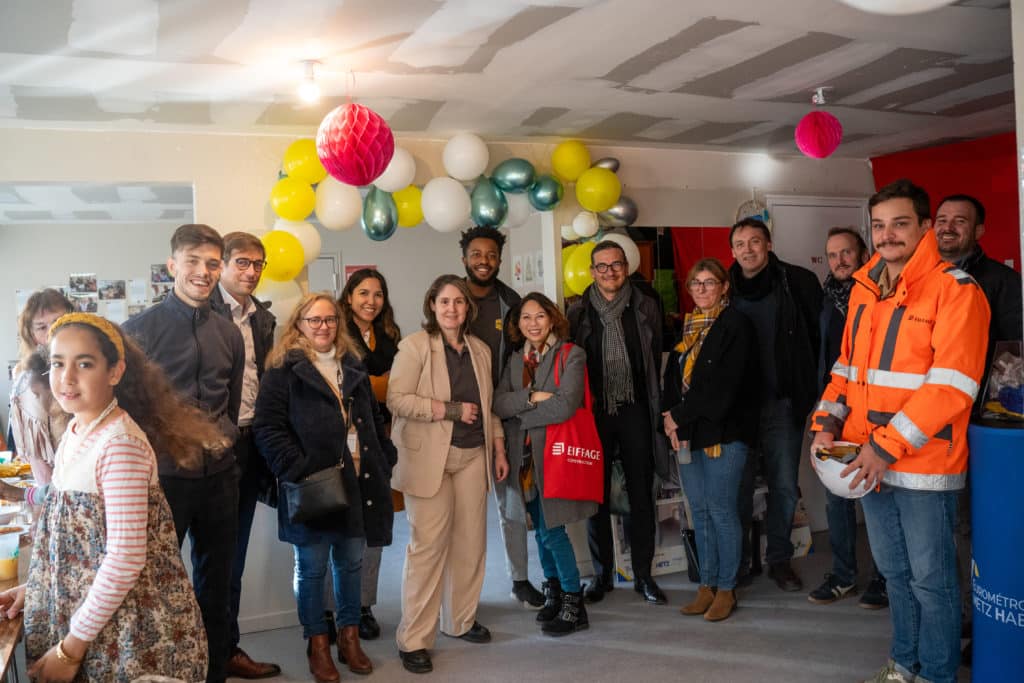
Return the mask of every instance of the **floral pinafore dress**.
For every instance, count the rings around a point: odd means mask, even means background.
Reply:
[[[158,481],[154,455],[153,472],[149,488],[146,563],[135,585],[89,647],[75,681],[128,682],[147,674],[165,676],[190,682],[206,680],[208,649],[201,615],[181,559],[172,514]],[[75,453],[65,453],[71,434],[70,428],[58,448],[53,481],[36,528],[25,601],[24,622],[27,659],[31,664],[69,633],[70,618],[84,601],[104,556],[106,536],[104,501],[96,480],[96,461],[112,438],[130,434],[148,447],[146,436],[128,415],[124,413],[87,438]]]

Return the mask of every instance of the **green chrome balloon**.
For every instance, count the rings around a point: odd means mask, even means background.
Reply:
[[[478,226],[498,227],[505,218],[508,210],[508,203],[502,191],[487,176],[481,176],[471,194],[471,217]]]
[[[397,207],[390,193],[385,192],[372,185],[364,201],[361,224],[364,232],[372,241],[384,241],[391,237],[397,229],[398,223],[398,214]]]

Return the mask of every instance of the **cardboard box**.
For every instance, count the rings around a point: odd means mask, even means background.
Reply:
[[[686,526],[683,508],[683,496],[678,487],[664,484],[658,494],[656,504],[656,516],[655,549],[651,572],[655,576],[685,571],[687,567],[686,556],[681,533]],[[630,582],[635,579],[630,554],[630,546],[621,516],[612,515],[612,531],[615,556],[616,573],[619,582]]]

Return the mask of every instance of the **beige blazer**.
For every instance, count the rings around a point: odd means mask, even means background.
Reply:
[[[388,384],[387,405],[393,415],[392,440],[398,451],[398,461],[392,473],[391,487],[417,497],[432,497],[439,491],[452,436],[453,422],[446,420],[432,421],[432,400],[451,401],[451,389],[442,337],[421,331],[402,338],[393,363]],[[492,412],[493,384],[491,377],[491,355],[489,347],[482,340],[467,334],[466,340],[479,387],[485,439],[488,489],[493,483],[493,444],[495,437],[503,438],[501,422]]]

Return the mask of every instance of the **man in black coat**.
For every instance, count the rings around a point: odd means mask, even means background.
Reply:
[[[233,322],[242,335],[245,348],[245,361],[238,423],[239,437],[235,447],[235,454],[241,473],[239,484],[237,545],[231,582],[230,611],[231,639],[227,665],[227,676],[249,679],[267,678],[281,674],[278,664],[253,661],[239,646],[240,634],[238,620],[243,570],[258,498],[271,501],[277,490],[265,461],[256,450],[252,430],[252,424],[256,399],[266,357],[273,344],[273,335],[276,321],[267,304],[257,300],[252,294],[259,282],[266,260],[265,250],[260,240],[249,233],[233,232],[224,236],[224,265],[219,284],[212,292],[210,302],[214,310]]]
[[[762,221],[751,217],[735,223],[729,235],[735,261],[730,268],[732,304],[751,319],[757,331],[761,360],[761,413],[758,440],[768,486],[766,557],[771,575],[780,588],[787,591],[800,591],[804,586],[789,564],[794,549],[790,539],[792,523],[799,497],[797,482],[804,425],[818,395],[817,363],[819,348],[818,318],[821,310],[822,289],[815,274],[808,270],[779,260],[772,251],[771,233]],[[746,527],[752,515],[753,482],[757,459],[748,457],[740,497],[740,515]],[[744,564],[749,557],[745,538]],[[746,566],[741,564],[741,577]]]
[[[978,243],[985,231],[985,209],[981,201],[971,195],[955,194],[944,198],[937,207],[934,227],[940,253],[945,259],[970,275],[977,281],[990,305],[991,313],[987,352],[983,379],[974,406],[975,417],[980,416],[982,407],[987,398],[988,382],[996,344],[1001,341],[1013,341],[1022,339],[1022,285],[1020,273],[997,261],[988,257]],[[957,549],[963,624],[968,633],[973,612],[970,575],[971,549],[970,485],[961,490],[958,500]],[[965,657],[970,657],[969,651],[965,651]]]
[[[655,471],[664,479],[674,481],[678,477],[676,464],[669,465],[668,442],[661,433],[660,376],[662,349],[662,313],[656,302],[631,285],[627,278],[629,267],[624,251],[616,241],[601,241],[595,247],[591,256],[591,272],[594,282],[568,312],[572,340],[586,351],[589,379],[594,401],[594,413],[605,456],[605,501],[588,523],[589,540],[596,578],[584,595],[589,602],[596,602],[613,588],[614,560],[610,514],[608,505],[611,462],[616,456],[622,463],[630,506],[628,533],[635,589],[649,603],[664,604],[668,600],[651,576],[655,542],[655,504],[653,492],[653,479]]]
[[[823,392],[831,377],[831,370],[840,354],[850,294],[854,285],[853,274],[866,263],[870,255],[866,243],[860,233],[854,227],[835,227],[829,230],[826,245],[826,255],[830,271],[824,283],[824,300],[821,313],[819,330],[821,339],[818,368],[819,392]],[[856,500],[838,497],[826,488],[825,493],[830,546],[833,558],[831,570],[826,573],[824,582],[809,594],[808,600],[815,604],[830,604],[845,597],[855,595],[857,591],[856,539],[857,535]],[[865,609],[881,609],[888,606],[885,582],[877,568],[873,566],[872,579],[857,605]]]
[[[180,395],[191,401],[218,423],[228,445],[227,450],[205,452],[200,466],[187,469],[174,465],[173,459],[157,452],[160,481],[174,519],[179,545],[188,533],[192,545],[193,585],[202,615],[209,648],[208,683],[225,681],[230,637],[229,596],[238,525],[238,471],[233,450],[238,434],[237,425],[242,388],[245,357],[243,337],[232,323],[213,311],[209,302],[223,267],[223,238],[208,225],[188,224],[179,227],[172,237],[168,271],[174,278],[174,287],[165,299],[127,321],[122,328],[139,344],[149,359],[160,365]]]

